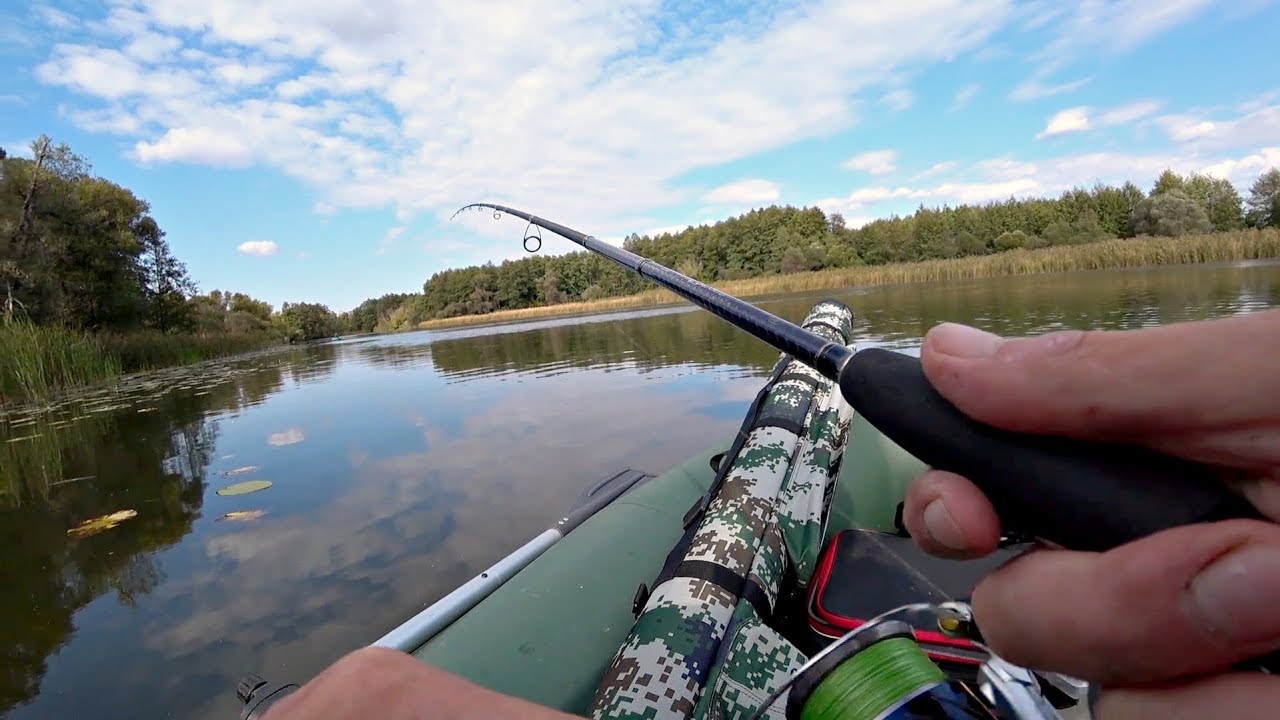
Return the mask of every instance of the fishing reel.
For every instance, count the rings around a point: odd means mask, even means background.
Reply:
[[[1082,681],[1055,673],[1032,671],[1005,661],[983,644],[969,606],[958,601],[938,604],[918,603],[892,609],[851,631],[815,655],[759,706],[749,720],[759,720],[788,689],[785,716],[789,720],[1063,720],[1058,708],[1072,707],[1087,697],[1088,686]],[[978,668],[977,682],[952,676],[930,658],[916,640],[912,624],[891,617],[912,613],[926,613],[935,618],[940,631],[949,636],[970,641],[989,654]]]

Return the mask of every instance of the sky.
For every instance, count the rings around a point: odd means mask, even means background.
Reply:
[[[439,269],[522,257],[522,221],[471,212],[449,219],[462,204],[485,200],[519,207],[610,241],[719,220],[776,203],[841,212],[850,225],[926,207],[1055,194],[1074,186],[1133,181],[1147,189],[1164,168],[1226,177],[1244,193],[1260,172],[1280,164],[1280,0],[937,0],[780,2],[725,0],[488,0],[478,3],[413,0],[63,0],[50,3],[4,3],[0,22],[0,147],[19,155],[43,132],[88,158],[95,171],[142,196],[201,290],[239,290],[273,303],[314,300],[340,311],[387,292],[416,292]],[[543,253],[577,250],[569,241],[548,236]]]

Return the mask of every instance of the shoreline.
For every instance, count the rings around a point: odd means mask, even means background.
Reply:
[[[852,287],[867,287],[944,280],[964,280],[1071,271],[1116,269],[1179,264],[1204,264],[1214,262],[1280,258],[1280,229],[1268,228],[1172,237],[1152,237],[1113,239],[1075,245],[1013,250],[995,254],[882,265],[867,265],[708,283],[720,291],[742,298]],[[585,316],[617,311],[681,304],[684,300],[666,289],[657,287],[637,294],[597,300],[498,311],[481,315],[466,315],[422,321],[414,330],[433,330],[505,324],[555,317]]]

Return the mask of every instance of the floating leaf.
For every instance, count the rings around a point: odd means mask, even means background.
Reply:
[[[261,510],[241,510],[228,512],[217,520],[221,521],[244,522],[258,519],[265,515],[265,511]]]
[[[235,476],[253,472],[259,469],[258,466],[244,466],[239,468],[234,469],[222,472],[222,476],[227,477]]]
[[[153,412],[159,409],[155,407],[145,407],[140,409],[136,412],[143,413]]]
[[[223,496],[238,495],[256,492],[272,486],[273,482],[264,480],[252,480],[233,484],[217,490],[217,494]]]
[[[136,510],[129,509],[119,511],[85,521],[74,528],[67,530],[67,535],[77,538],[87,537],[115,527],[125,520],[133,518],[137,515]]]

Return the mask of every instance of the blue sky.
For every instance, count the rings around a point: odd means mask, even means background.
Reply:
[[[713,221],[772,203],[815,205],[844,214],[851,224],[932,205],[1054,194],[1072,186],[1131,179],[1147,188],[1164,167],[1227,177],[1243,191],[1266,168],[1280,165],[1279,2],[1264,0],[1051,1],[939,0],[885,2],[662,2],[657,0],[430,2],[411,0],[117,0],[97,2],[65,1],[0,9],[0,127],[0,145],[14,153],[45,132],[88,157],[98,172],[143,196],[201,289],[236,289],[273,302],[311,300],[342,310],[387,291],[415,291],[440,268],[520,257],[520,222],[470,214],[448,221],[456,207],[482,199],[515,205],[608,239]],[[556,238],[543,251],[564,252],[575,247]]]

